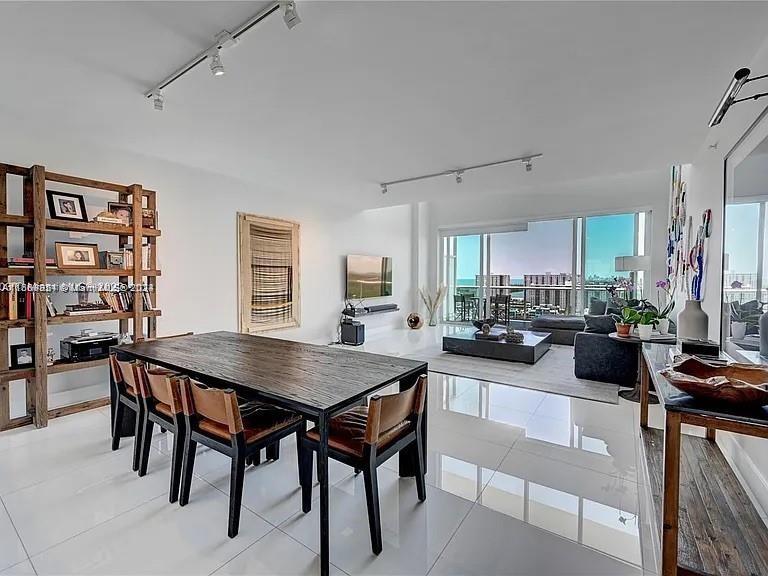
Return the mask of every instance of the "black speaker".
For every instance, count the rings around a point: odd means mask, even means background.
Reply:
[[[365,326],[360,323],[341,323],[341,342],[346,345],[351,345],[358,346],[364,344],[365,338]]]

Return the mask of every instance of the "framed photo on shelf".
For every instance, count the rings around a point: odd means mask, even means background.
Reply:
[[[142,227],[152,229],[156,228],[156,211],[151,209],[143,208],[142,211]]]
[[[132,204],[119,202],[108,202],[107,210],[122,221],[126,225],[132,225],[132,211],[133,207]]]
[[[88,219],[84,199],[82,195],[46,190],[46,194],[51,219],[61,219],[86,222]]]
[[[98,244],[55,242],[56,258],[56,263],[59,268],[66,269],[100,269],[99,260]]]
[[[25,344],[10,345],[10,369],[16,369],[29,368],[34,367],[35,363],[34,354],[34,343],[25,343]]]

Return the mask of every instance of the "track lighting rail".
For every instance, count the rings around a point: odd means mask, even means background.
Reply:
[[[144,97],[157,99],[164,89],[184,75],[208,59],[214,57],[218,58],[218,51],[232,45],[237,42],[238,38],[260,22],[284,6],[285,12],[284,20],[289,29],[293,27],[301,21],[297,14],[294,2],[290,0],[282,0],[274,2],[241,24],[232,32],[224,31],[217,36],[215,42],[206,49],[202,51],[185,64],[177,69],[157,84],[144,93]],[[218,59],[218,68],[211,67],[215,75],[223,74],[223,67]]]
[[[479,164],[470,166],[412,177],[384,182],[380,184],[382,194],[386,194],[389,186],[446,176],[454,176],[458,184],[463,183],[463,174],[469,171],[487,168],[506,164],[514,162],[522,162],[527,172],[530,172],[532,168],[532,160],[543,156],[543,153],[536,153],[514,158]]]

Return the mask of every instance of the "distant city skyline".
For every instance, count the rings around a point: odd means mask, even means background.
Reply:
[[[524,231],[492,234],[491,245],[491,274],[507,274],[514,280],[521,280],[525,274],[570,273],[572,268],[573,226],[571,219],[530,222],[528,230]],[[615,273],[615,257],[634,254],[635,233],[634,228],[635,214],[586,217],[586,228],[587,243],[585,269],[587,279],[592,277],[609,278],[627,273]],[[457,237],[457,284],[474,284],[476,275],[480,273],[480,235]]]

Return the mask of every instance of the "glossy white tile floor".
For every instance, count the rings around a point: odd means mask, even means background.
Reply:
[[[643,565],[642,517],[638,500],[643,488],[636,461],[637,405],[622,402],[618,405],[602,404],[473,380],[430,374],[429,398],[428,498],[419,505],[413,480],[398,478],[396,458],[379,469],[384,551],[377,557],[371,553],[362,480],[346,466],[334,462],[331,473],[331,550],[334,574],[509,574],[529,576],[651,574],[654,568]],[[132,440],[124,440],[118,452],[110,452],[107,408],[54,420],[46,430],[25,429],[0,434],[0,574],[313,574],[318,572],[318,502],[310,514],[301,514],[294,441],[284,441],[280,460],[247,470],[240,536],[231,540],[226,535],[229,461],[216,453],[200,450],[190,505],[183,509],[166,501],[171,436],[156,434],[148,475],[140,479],[130,471]]]

